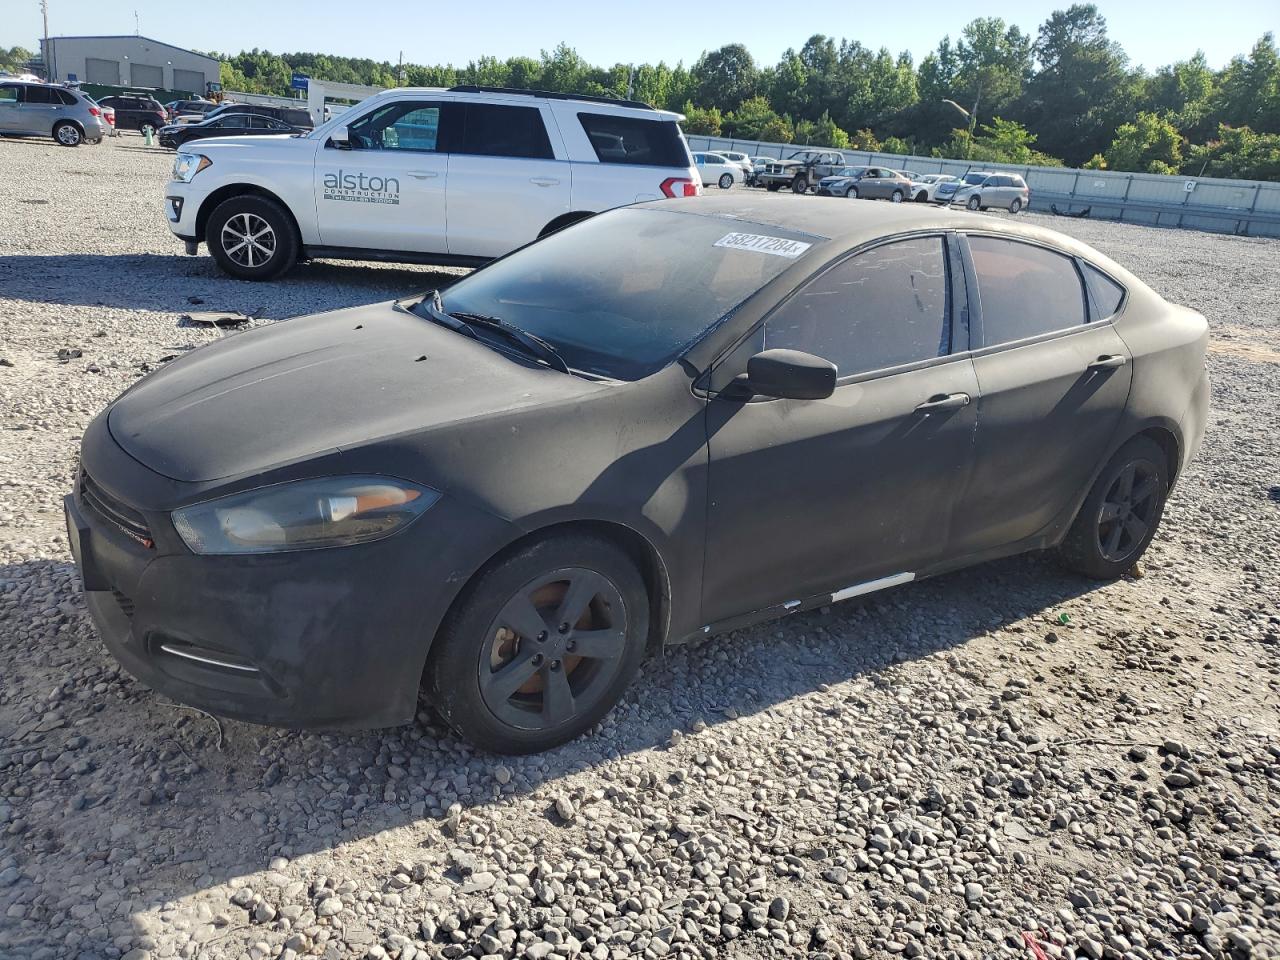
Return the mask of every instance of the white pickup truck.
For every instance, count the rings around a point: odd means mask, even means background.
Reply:
[[[270,279],[290,268],[298,259],[325,258],[382,260],[465,266],[476,266],[594,213],[635,202],[700,194],[701,182],[675,114],[631,101],[468,86],[445,89],[398,88],[377,94],[303,136],[228,137],[202,140],[179,151],[165,193],[169,227],[193,255],[203,241],[225,272],[244,279]]]

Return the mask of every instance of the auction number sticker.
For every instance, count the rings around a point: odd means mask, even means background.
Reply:
[[[729,233],[713,244],[713,246],[761,253],[793,259],[798,257],[810,248],[810,243],[770,236],[741,233]]]

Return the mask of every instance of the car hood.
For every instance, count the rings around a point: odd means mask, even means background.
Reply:
[[[200,482],[241,476],[389,437],[607,390],[608,386],[528,364],[385,303],[281,321],[196,350],[137,383],[111,406],[107,422],[113,438],[130,456],[158,473],[177,481]]]
[[[300,149],[304,144],[314,148],[314,144],[305,136],[298,136],[286,134],[246,135],[220,135],[202,139],[199,150],[213,157],[219,154],[225,155],[250,149],[258,151],[265,149]],[[181,131],[207,129],[196,125],[188,125],[177,128]]]

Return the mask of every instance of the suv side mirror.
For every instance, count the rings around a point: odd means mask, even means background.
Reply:
[[[345,125],[336,127],[329,135],[329,143],[338,148],[343,149],[350,149],[350,141],[348,129]]]
[[[833,394],[838,373],[836,365],[822,358],[800,351],[785,349],[770,349],[750,357],[747,366],[747,387],[756,395],[785,399],[811,400],[828,398]]]

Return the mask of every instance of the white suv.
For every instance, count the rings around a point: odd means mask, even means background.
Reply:
[[[271,279],[289,268],[299,258],[362,259],[475,266],[602,210],[637,202],[700,194],[701,181],[678,123],[682,116],[631,101],[469,86],[444,89],[399,88],[377,94],[303,136],[229,137],[201,141],[179,151],[165,195],[170,229],[194,255],[203,241],[225,272],[244,279]]]

